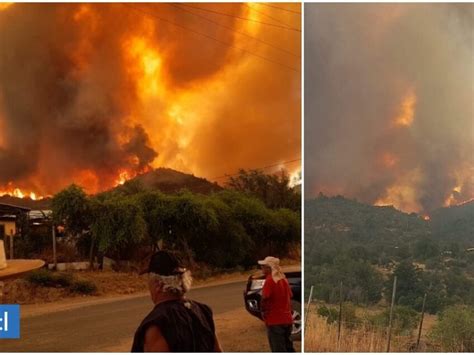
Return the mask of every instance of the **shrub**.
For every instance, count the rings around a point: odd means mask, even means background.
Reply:
[[[416,327],[418,323],[418,313],[409,307],[405,306],[395,306],[393,312],[392,329],[394,334],[401,335],[407,335],[411,333]],[[370,316],[369,316],[368,320],[374,327],[382,329],[387,328],[389,323],[390,314],[390,310],[388,309],[384,311],[384,312]]]
[[[353,304],[349,302],[345,302],[342,306],[342,322],[349,328],[353,328],[360,324],[360,319],[356,315],[356,308]],[[325,318],[327,323],[330,324],[337,322],[339,318],[339,309],[332,307],[322,306],[318,308],[317,313],[321,316]]]
[[[66,273],[56,273],[49,271],[45,269],[41,269],[31,273],[31,274],[26,277],[27,281],[35,285],[43,287],[47,287],[64,288],[74,293],[87,294],[92,294],[97,292],[97,287],[93,282],[85,280],[76,280],[72,274]]]
[[[41,269],[31,273],[26,277],[27,281],[35,285],[46,287],[69,287],[73,279],[72,275],[65,273],[54,273],[45,269]]]
[[[93,282],[85,280],[76,280],[71,284],[70,288],[69,288],[71,292],[75,293],[86,294],[93,294],[97,292],[97,287]]]
[[[440,317],[437,323],[434,327],[429,336],[442,347],[441,351],[450,352],[474,352],[474,307],[457,305],[449,307],[441,313]]]

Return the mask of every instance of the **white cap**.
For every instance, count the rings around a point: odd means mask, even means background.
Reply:
[[[279,266],[280,260],[280,259],[271,256],[267,256],[265,259],[261,260],[258,261],[258,264],[261,265],[265,265],[271,267],[272,269],[276,266]]]

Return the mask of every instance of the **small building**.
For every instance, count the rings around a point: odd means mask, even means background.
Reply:
[[[19,229],[18,222],[21,217],[25,215],[27,219],[28,217],[27,213],[31,210],[29,208],[13,205],[8,204],[0,203],[0,239],[3,240],[7,239],[8,237],[12,238],[21,232],[21,229]],[[12,242],[9,240],[10,244]]]

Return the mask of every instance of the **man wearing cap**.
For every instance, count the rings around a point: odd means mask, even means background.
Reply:
[[[263,318],[267,327],[267,333],[271,350],[273,352],[295,352],[291,338],[291,334],[293,321],[292,316],[292,308],[291,304],[292,292],[287,279],[281,269],[279,259],[268,255],[264,260],[257,261],[266,277],[262,291],[262,312]]]
[[[155,305],[153,309],[140,324],[135,334],[131,352],[218,352],[222,351],[215,333],[215,327],[211,309],[206,305],[186,298],[184,294],[190,290],[192,280],[190,272],[183,267],[178,259],[174,254],[167,251],[159,251],[152,256],[147,269],[140,272],[149,274],[149,289],[152,300]]]

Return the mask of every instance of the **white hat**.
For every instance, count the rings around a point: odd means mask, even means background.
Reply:
[[[275,266],[279,266],[280,260],[280,259],[271,256],[267,256],[265,259],[261,260],[258,261],[258,264],[261,265],[270,266],[268,267],[274,268]]]

